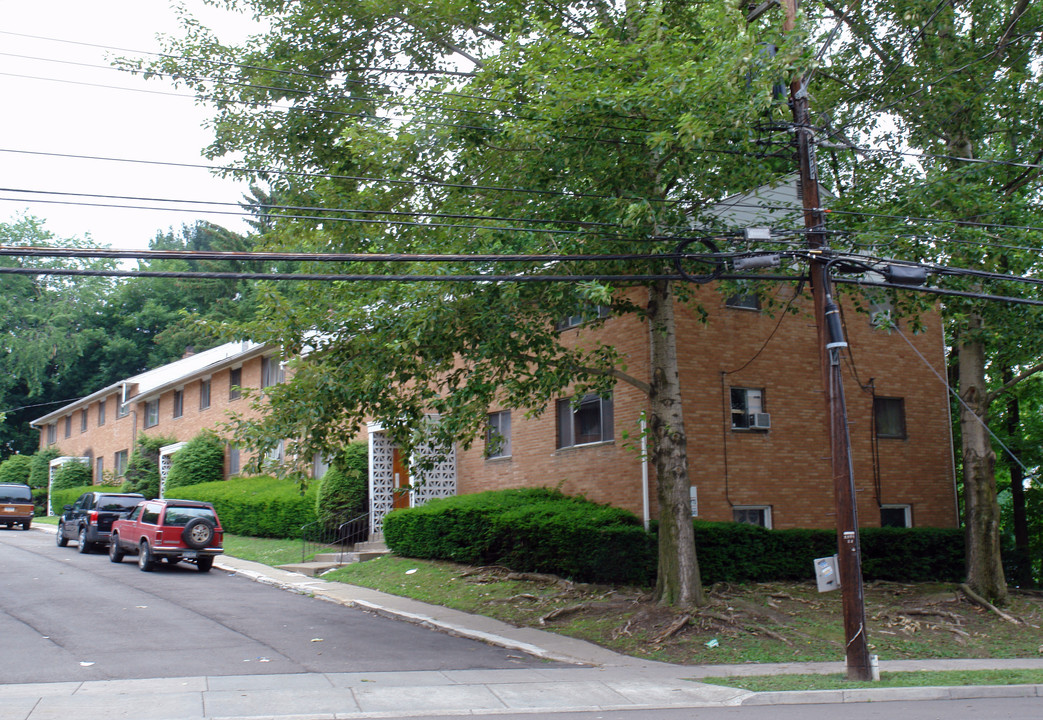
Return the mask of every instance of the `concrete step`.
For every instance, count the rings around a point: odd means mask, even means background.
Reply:
[[[327,553],[317,554],[311,561],[278,566],[282,569],[293,572],[298,572],[312,577],[316,577],[329,570],[355,563],[364,562],[389,554],[390,550],[385,549],[381,550],[373,550],[349,551],[341,553]]]
[[[356,543],[354,547],[354,551],[377,551],[388,552],[389,550],[385,542],[381,539],[380,539]]]
[[[280,569],[292,572],[297,572],[312,577],[316,577],[327,571],[342,566],[342,563],[334,562],[305,562],[301,563],[296,563],[279,566]]]

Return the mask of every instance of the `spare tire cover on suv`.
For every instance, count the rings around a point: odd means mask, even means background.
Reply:
[[[210,520],[198,517],[190,520],[186,525],[182,533],[182,538],[184,542],[189,548],[196,549],[203,549],[210,545],[213,540],[216,527]]]

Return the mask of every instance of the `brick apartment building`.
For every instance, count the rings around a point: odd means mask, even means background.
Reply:
[[[797,300],[797,315],[761,312],[750,297],[725,298],[708,286],[697,290],[706,321],[689,308],[678,305],[678,347],[693,508],[697,517],[717,521],[740,521],[778,528],[835,527],[829,436],[810,295]],[[844,373],[860,525],[952,527],[958,523],[947,389],[918,354],[936,369],[945,369],[945,351],[939,315],[925,317],[926,331],[902,336],[873,327],[869,317],[845,305],[849,351]],[[657,516],[654,469],[643,462],[640,447],[642,411],[650,410],[647,397],[627,383],[617,382],[612,399],[585,398],[577,409],[563,397],[535,418],[507,410],[490,414],[492,443],[457,453],[455,473],[458,493],[533,485],[556,487],[653,518]],[[626,356],[627,374],[649,381],[648,327],[632,317],[610,318],[601,330],[586,330],[582,323],[563,331],[582,343],[607,338]],[[776,287],[780,300],[787,301],[796,288]]]
[[[30,424],[41,431],[40,449],[55,448],[63,459],[73,458],[90,464],[94,483],[115,482],[123,475],[139,435],[174,438],[183,444],[205,429],[216,429],[232,411],[248,416],[255,411],[242,395],[241,388],[260,388],[281,380],[281,367],[274,351],[252,342],[232,342],[198,353],[189,353],[180,360],[117,382],[35,420]],[[225,454],[225,476],[238,474],[243,460],[235,447],[228,447]],[[165,463],[179,445],[167,448],[162,458]]]
[[[694,513],[707,520],[748,522],[778,528],[834,526],[828,429],[820,374],[816,332],[807,295],[794,302],[797,314],[764,313],[749,296],[726,299],[711,286],[696,290],[705,320],[687,306],[678,306],[678,346]],[[648,398],[632,386],[618,382],[611,398],[557,399],[532,418],[521,412],[491,408],[486,441],[455,451],[402,494],[394,489],[410,486],[409,465],[375,422],[368,427],[372,531],[379,532],[383,516],[397,506],[421,504],[433,497],[525,486],[553,487],[654,518],[657,514],[654,469],[641,458],[641,416],[649,410]],[[924,332],[900,335],[873,327],[868,316],[847,308],[848,349],[845,375],[859,516],[862,525],[953,526],[958,523],[947,390],[921,356],[936,370],[946,363],[940,316],[926,316]],[[217,429],[231,411],[246,415],[255,412],[238,388],[260,388],[283,380],[278,356],[273,349],[251,343],[229,343],[121,381],[32,422],[41,432],[40,448],[55,447],[63,457],[84,458],[91,466],[95,483],[121,476],[139,433],[186,442],[206,428]],[[626,359],[628,375],[649,381],[648,326],[632,317],[615,317],[596,330],[574,317],[560,329],[566,343],[592,343],[608,337]],[[245,459],[231,445],[226,449],[225,476],[236,475]],[[785,302],[796,288],[782,285],[773,291]],[[180,445],[165,447],[164,463]]]
[[[828,427],[820,372],[818,342],[807,293],[792,302],[798,313],[764,312],[752,295],[725,299],[713,286],[697,286],[694,299],[706,314],[705,319],[687,305],[677,307],[678,350],[694,514],[707,520],[747,522],[776,528],[835,527]],[[382,518],[395,507],[421,504],[434,497],[527,486],[555,487],[652,518],[657,516],[654,469],[641,458],[641,416],[649,410],[648,398],[632,386],[619,382],[610,398],[557,398],[536,415],[490,407],[488,440],[455,450],[420,478],[410,479],[408,462],[376,423],[369,425],[371,532],[380,533]],[[847,341],[844,369],[858,512],[861,525],[954,527],[958,522],[948,391],[935,373],[946,366],[940,315],[929,313],[919,334],[873,328],[869,318],[845,300]],[[205,428],[217,428],[230,410],[247,415],[252,411],[235,387],[261,387],[281,381],[280,364],[274,350],[250,343],[231,343],[119,382],[32,422],[41,430],[41,448],[56,447],[63,456],[88,458],[98,483],[108,474],[120,477],[139,433],[189,440]],[[610,342],[626,359],[628,375],[649,381],[649,328],[634,317],[612,317],[595,330],[577,316],[562,324],[564,343]],[[771,208],[798,206],[793,178],[722,203],[718,215],[735,227],[780,222]],[[240,471],[238,451],[226,450],[226,477]],[[783,285],[770,290],[781,303],[788,302],[796,287]]]

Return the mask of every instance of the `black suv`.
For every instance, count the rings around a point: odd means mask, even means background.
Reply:
[[[143,495],[135,493],[131,494],[99,492],[87,492],[80,496],[73,505],[65,505],[57,527],[56,542],[59,547],[65,547],[70,539],[77,539],[79,552],[87,553],[98,544],[107,546],[113,521],[127,515],[144,499]]]

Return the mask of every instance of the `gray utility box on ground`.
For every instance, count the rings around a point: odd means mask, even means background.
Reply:
[[[838,569],[838,556],[834,555],[829,557],[814,559],[814,565],[818,588],[818,592],[827,592],[840,588],[841,584]]]

